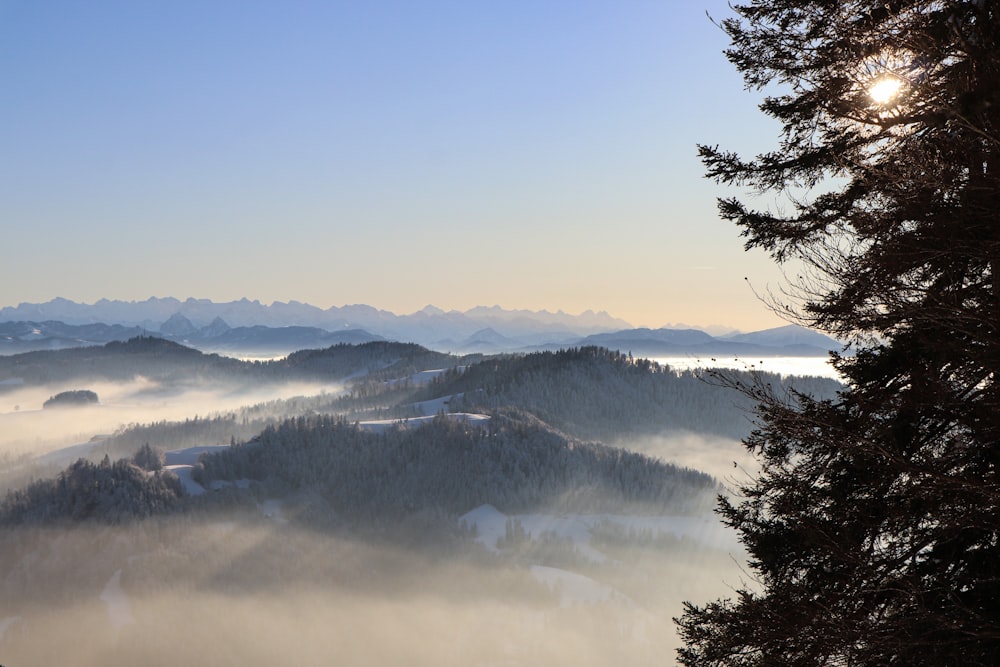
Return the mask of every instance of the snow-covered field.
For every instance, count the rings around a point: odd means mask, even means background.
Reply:
[[[460,394],[456,395],[448,395],[425,401],[418,402],[411,404],[414,409],[426,416],[435,415],[442,412],[447,412],[450,404],[453,399],[462,395]]]
[[[396,426],[408,427],[415,426],[434,420],[437,415],[425,415],[427,416],[398,419],[372,420],[358,422],[359,428],[377,433]],[[443,416],[455,421],[472,424],[482,424],[490,420],[490,416],[473,413],[447,413]]]
[[[227,449],[230,445],[207,445],[187,448],[178,450],[173,450],[165,452],[165,465],[169,466],[182,465],[186,465],[190,466],[196,464],[199,456],[203,453],[211,453]]]
[[[444,369],[432,369],[417,372],[405,378],[395,380],[391,380],[386,383],[389,386],[394,386],[407,385],[415,387],[424,386],[451,369],[442,368]],[[465,370],[466,366],[458,366],[454,369],[460,372]]]

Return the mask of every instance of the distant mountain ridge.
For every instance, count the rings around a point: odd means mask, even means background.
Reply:
[[[286,327],[267,327],[260,325],[230,328],[220,317],[203,327],[197,327],[181,315],[173,315],[158,330],[103,324],[74,325],[56,321],[34,322],[0,322],[0,355],[5,355],[44,350],[57,350],[89,346],[96,346],[150,334],[204,351],[241,356],[283,356],[295,350],[324,348],[342,343],[353,344],[385,340],[384,338],[360,329],[349,329],[332,332],[315,327],[290,326]]]
[[[498,306],[474,308],[464,312],[443,310],[430,305],[411,314],[401,315],[360,304],[324,309],[297,301],[275,302],[270,305],[247,299],[218,303],[205,299],[185,299],[153,297],[144,301],[115,301],[102,299],[92,304],[83,304],[60,298],[41,304],[23,303],[15,307],[0,308],[0,322],[36,322],[55,321],[77,325],[100,323],[144,328],[149,331],[161,331],[162,325],[178,314],[200,329],[219,317],[232,327],[251,326],[285,327],[290,326],[314,327],[330,331],[345,329],[366,329],[387,338],[427,343],[447,338],[462,339],[489,327],[508,337],[569,332],[578,336],[629,328],[633,325],[605,312],[586,311],[578,315],[546,311],[506,310]]]
[[[247,356],[277,356],[303,349],[318,349],[340,344],[391,340],[416,343],[435,350],[462,353],[488,353],[551,350],[574,346],[598,346],[650,357],[680,355],[821,356],[841,346],[831,338],[795,325],[755,332],[716,337],[698,329],[638,328],[605,312],[586,311],[578,315],[545,311],[506,310],[497,306],[450,312],[430,305],[410,315],[399,315],[362,304],[325,309],[294,301],[264,304],[246,299],[222,303],[201,299],[152,298],[139,302],[101,300],[89,305],[58,298],[42,304],[24,304],[0,309],[0,354],[101,344],[149,333],[206,351]]]

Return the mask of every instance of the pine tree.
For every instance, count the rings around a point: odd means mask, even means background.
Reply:
[[[145,470],[154,472],[162,469],[165,461],[165,453],[159,448],[153,448],[147,441],[135,453],[132,458],[132,462],[136,465]]]
[[[797,260],[806,268],[792,290],[800,299],[783,307],[807,324],[850,341],[856,353],[833,356],[849,387],[835,399],[786,401],[757,387],[743,387],[761,401],[758,427],[745,443],[760,459],[762,472],[731,501],[721,500],[720,513],[739,533],[749,552],[751,580],[733,598],[687,607],[678,624],[686,646],[678,652],[684,665],[1000,665],[1000,195],[1000,3],[992,1],[852,1],[756,0],[734,7],[735,15],[721,24],[732,40],[727,55],[752,89],[766,90],[761,110],[782,123],[779,148],[749,160],[708,145],[699,148],[709,176],[722,183],[786,197],[776,210],[758,210],[736,198],[719,200],[722,217],[740,226],[748,248],[764,248],[780,263]]]

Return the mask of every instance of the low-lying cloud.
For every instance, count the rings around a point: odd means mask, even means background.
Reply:
[[[640,665],[669,662],[678,642],[671,618],[681,612],[681,600],[723,596],[741,574],[729,554],[708,550],[695,554],[675,550],[623,545],[615,551],[616,561],[584,568],[577,574],[621,592],[620,596],[597,603],[566,597],[568,592],[539,578],[527,564],[507,561],[463,541],[452,554],[429,547],[412,548],[321,534],[258,520],[201,523],[176,519],[120,528],[78,528],[66,531],[24,530],[17,555],[4,549],[4,605],[0,613],[0,654],[5,664],[144,665],[207,664],[217,665],[332,664],[459,666],[504,664],[587,665]]]
[[[128,382],[120,382],[76,380],[69,384],[27,387],[0,393],[0,454],[43,454],[54,449],[88,441],[95,436],[110,434],[123,425],[161,421],[171,421],[234,411],[244,406],[290,397],[314,395],[324,392],[335,394],[341,390],[341,385],[313,383],[293,383],[229,386],[196,386],[169,388],[141,377]],[[43,402],[58,393],[74,389],[88,389],[97,393],[100,403],[96,405],[42,409]]]
[[[758,465],[755,459],[745,448],[740,441],[730,438],[701,434],[685,431],[677,431],[654,436],[631,436],[614,443],[614,445],[659,458],[667,462],[701,471],[710,474],[730,489],[747,482],[758,471]]]

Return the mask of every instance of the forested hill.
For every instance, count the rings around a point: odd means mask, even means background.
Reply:
[[[194,477],[206,485],[215,480],[256,479],[269,494],[282,496],[293,493],[311,498],[313,514],[357,520],[401,517],[419,511],[455,516],[487,502],[508,513],[546,509],[580,512],[630,511],[659,514],[704,511],[713,504],[718,486],[708,474],[667,464],[647,456],[599,444],[574,442],[526,415],[510,411],[496,412],[484,427],[440,417],[417,428],[400,427],[373,434],[332,416],[301,417],[268,428],[257,438],[204,458]]]
[[[482,360],[484,355],[470,355],[463,357],[432,351],[413,343],[375,341],[358,345],[342,343],[320,350],[303,350],[290,354],[286,359],[270,362],[271,367],[303,371],[310,374],[348,377],[364,373],[376,377],[403,377],[420,371],[452,367],[458,364],[466,364]]]
[[[514,406],[575,437],[613,442],[626,435],[651,434],[683,430],[741,438],[750,433],[752,403],[741,393],[720,387],[691,371],[678,372],[650,361],[596,347],[585,347],[524,355],[491,357],[461,371],[457,369],[444,374],[426,388],[420,398],[425,400],[452,395],[450,409],[456,411],[486,411],[505,406]],[[778,375],[758,372],[755,379],[772,385],[779,394],[791,388],[820,397],[832,397],[841,386],[835,381],[822,378],[800,378],[784,379]],[[749,372],[725,371],[730,375],[748,382],[755,381]]]
[[[115,341],[99,346],[46,351],[38,351],[0,357],[0,379],[18,378],[27,386],[78,379],[100,379],[116,381],[129,380],[139,375],[163,381],[178,380],[189,382],[207,378],[249,378],[262,376],[261,369],[249,363],[213,354],[206,354],[173,342],[150,336],[140,336],[124,341]]]
[[[216,354],[208,354],[158,337],[140,336],[122,342],[114,341],[101,346],[32,352],[0,357],[0,381],[15,379],[25,385],[35,385],[79,379],[126,380],[141,376],[166,384],[191,385],[202,382],[258,382],[296,380],[333,380],[364,374],[404,376],[417,370],[448,367],[463,362],[461,358],[430,351],[415,344],[376,342],[358,345],[340,344],[321,350],[304,350],[276,361],[245,361]]]
[[[95,520],[105,523],[119,523],[171,512],[178,508],[184,499],[178,478],[174,474],[158,469],[145,469],[137,463],[136,456],[131,460],[123,458],[112,463],[106,456],[99,464],[80,459],[54,478],[35,480],[22,489],[9,491],[0,502],[0,525],[28,524],[41,525]]]
[[[510,410],[497,412],[483,425],[461,422],[440,416],[415,429],[402,426],[373,433],[343,419],[328,415],[293,418],[267,428],[254,439],[202,457],[192,476],[206,488],[219,488],[219,482],[235,482],[226,493],[184,497],[174,473],[149,466],[151,448],[146,444],[133,458],[95,463],[80,460],[52,479],[36,480],[23,489],[10,491],[0,503],[0,525],[27,523],[35,525],[88,520],[117,523],[180,510],[195,512],[235,502],[252,505],[257,497],[284,498],[289,515],[325,527],[375,525],[418,515],[450,526],[460,514],[487,503],[505,512],[552,511],[586,513],[626,512],[648,514],[704,513],[713,505],[719,486],[710,475],[673,465],[627,450],[571,440],[530,416]]]

